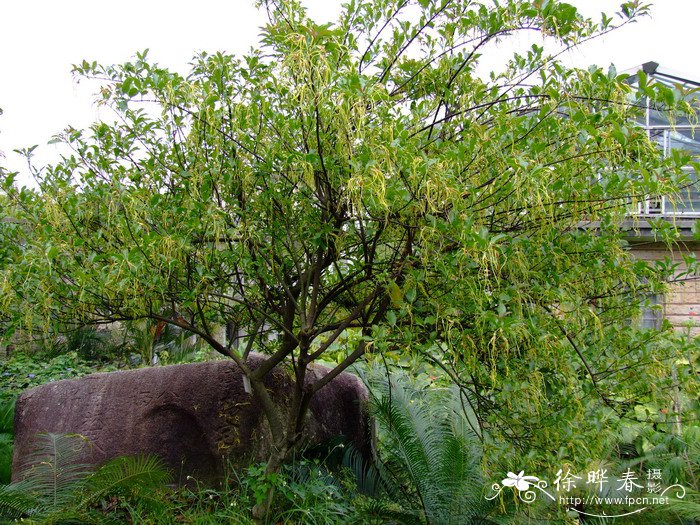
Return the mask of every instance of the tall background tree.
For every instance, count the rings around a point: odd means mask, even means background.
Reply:
[[[630,257],[619,225],[633,203],[650,195],[672,193],[685,182],[682,155],[662,160],[645,134],[631,123],[645,96],[688,111],[687,103],[669,87],[649,85],[636,94],[616,71],[570,69],[559,62],[560,53],[647,13],[639,2],[625,2],[617,16],[586,20],[570,5],[557,1],[379,0],[368,2],[349,1],[336,24],[318,25],[296,1],[264,3],[269,15],[258,49],[241,58],[219,53],[197,55],[186,78],[150,62],[145,51],[127,64],[108,66],[87,62],[75,66],[76,76],[101,79],[99,102],[114,109],[116,120],[96,123],[88,130],[68,129],[57,138],[73,151],[58,162],[35,171],[39,190],[17,189],[13,174],[3,173],[1,308],[8,333],[148,318],[173,324],[196,335],[240,366],[265,414],[273,441],[267,470],[275,471],[299,442],[310,398],[366,353],[387,358],[406,356],[427,361],[457,382],[474,414],[474,430],[494,452],[507,443],[532,462],[571,457],[582,450],[594,458],[635,396],[649,395],[649,383],[663,388],[664,345],[653,350],[652,336],[627,326],[643,294],[663,287],[664,271]],[[477,67],[488,68],[492,44],[521,32],[536,35],[538,43],[513,55],[499,72],[477,75]],[[296,383],[287,407],[276,406],[262,383],[267,374],[280,363],[291,367]],[[323,376],[309,375],[309,366],[328,357],[333,348],[333,368]],[[255,369],[245,359],[252,349],[268,355]],[[229,337],[223,337],[219,326],[229,326]]]

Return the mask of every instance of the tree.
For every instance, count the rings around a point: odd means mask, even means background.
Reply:
[[[669,87],[648,85],[636,99],[624,77],[611,71],[570,69],[560,63],[560,53],[647,13],[639,2],[623,3],[617,19],[604,16],[599,24],[584,18],[571,5],[553,1],[379,0],[347,4],[337,24],[316,25],[296,1],[264,3],[270,18],[258,48],[241,59],[221,53],[197,55],[187,78],[150,63],[144,51],[132,62],[110,67],[87,61],[74,67],[78,76],[101,78],[100,101],[116,111],[116,122],[98,122],[88,130],[68,129],[56,139],[73,149],[57,163],[35,172],[40,190],[18,190],[7,173],[2,188],[11,203],[3,213],[23,226],[3,230],[13,248],[4,261],[1,305],[13,328],[36,329],[36,320],[70,326],[148,318],[173,324],[196,335],[240,366],[263,409],[274,441],[267,468],[275,472],[299,440],[310,400],[323,386],[366,354],[417,353],[451,374],[465,389],[483,428],[526,448],[532,433],[524,430],[522,415],[537,412],[551,390],[560,389],[559,402],[586,395],[600,410],[618,410],[623,396],[616,383],[628,376],[619,359],[628,351],[643,363],[649,347],[638,335],[622,335],[619,328],[640,304],[634,296],[661,286],[658,272],[627,254],[619,224],[634,199],[675,191],[685,180],[680,168],[689,158],[660,159],[646,135],[631,123],[642,97],[665,98],[669,106],[686,104]],[[500,73],[476,74],[489,45],[516,33],[534,33],[543,40],[511,58]],[[262,383],[266,375],[281,362],[291,366],[296,383],[287,408],[275,405]],[[342,338],[354,341],[328,374],[310,381],[307,371]],[[245,361],[252,348],[266,352],[268,358],[254,370]],[[591,415],[577,403],[566,415],[568,423]],[[216,326],[233,325],[243,337],[220,338]],[[511,376],[522,382],[522,389],[505,397]],[[512,418],[497,409],[502,400],[511,404]]]

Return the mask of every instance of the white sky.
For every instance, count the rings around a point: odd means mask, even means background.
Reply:
[[[37,159],[40,164],[56,158],[56,147],[45,145],[51,136],[69,125],[79,128],[86,127],[98,116],[93,104],[94,85],[76,85],[70,73],[71,65],[86,59],[106,64],[127,61],[138,51],[149,48],[149,57],[164,66],[186,73],[188,60],[199,50],[243,53],[256,44],[259,27],[265,18],[253,6],[253,0],[200,0],[196,2],[179,0],[122,0],[118,2],[97,2],[93,0],[0,0],[0,107],[5,112],[0,118],[0,150],[5,156],[0,162],[8,169],[26,172],[23,162],[13,149],[39,144]],[[700,63],[698,51],[697,24],[700,19],[700,0],[656,0],[652,16],[588,44],[572,53],[567,59],[572,65],[583,66],[593,63],[604,66],[614,62],[621,71],[651,60],[693,78],[700,78]],[[333,21],[339,10],[340,0],[302,0],[316,21]],[[588,15],[598,19],[601,10],[612,14],[622,0],[567,0]],[[23,183],[30,183],[27,175],[19,177]]]

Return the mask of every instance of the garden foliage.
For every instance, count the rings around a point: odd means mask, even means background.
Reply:
[[[617,15],[588,20],[567,3],[547,0],[458,1],[350,0],[335,24],[315,24],[296,0],[260,2],[270,15],[257,47],[242,58],[220,53],[197,55],[185,76],[156,65],[144,51],[127,63],[107,66],[85,60],[75,66],[76,77],[100,79],[99,101],[118,117],[83,130],[68,128],[55,138],[72,152],[47,167],[33,168],[38,189],[18,188],[13,173],[2,172],[0,220],[0,322],[6,337],[24,337],[92,325],[139,321],[168,323],[193,335],[240,366],[262,408],[273,438],[265,475],[275,474],[298,446],[310,400],[325,384],[368,353],[390,361],[420,359],[458,385],[475,421],[473,430],[492,466],[511,457],[538,469],[563,461],[584,465],[608,452],[638,404],[667,403],[677,348],[660,340],[659,332],[638,330],[628,322],[640,311],[643,296],[660,291],[679,268],[670,262],[652,263],[631,258],[621,225],[631,206],[654,195],[677,193],[689,180],[689,157],[681,152],[663,159],[645,133],[632,123],[649,101],[672,112],[693,113],[684,93],[666,85],[641,82],[636,92],[616,70],[566,68],[559,54],[648,13],[639,1],[625,1]],[[265,375],[282,362],[292,370],[295,381],[286,410],[274,405],[264,385]],[[518,51],[497,68],[489,62],[494,43],[519,33],[537,35],[537,43]],[[332,372],[306,383],[308,366],[332,356]],[[248,368],[245,357],[254,349],[268,356],[256,370]],[[664,223],[657,232],[661,241],[675,242],[675,227]],[[271,491],[257,506],[257,520],[266,515],[274,497]]]

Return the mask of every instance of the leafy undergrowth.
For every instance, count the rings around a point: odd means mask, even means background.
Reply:
[[[373,403],[379,435],[377,463],[367,465],[354,449],[337,444],[322,459],[298,459],[277,474],[266,474],[263,464],[254,465],[243,471],[234,471],[215,489],[188,478],[189,486],[173,488],[169,474],[155,458],[117,458],[95,471],[75,462],[86,439],[79,436],[45,435],[35,457],[29,458],[21,482],[0,488],[0,523],[12,522],[52,524],[71,523],[168,525],[173,524],[211,525],[220,523],[253,524],[251,509],[265,498],[271,487],[275,496],[265,525],[293,524],[448,525],[526,523],[530,518],[549,523],[575,523],[556,506],[536,505],[515,509],[507,499],[494,506],[482,498],[487,482],[479,467],[479,444],[454,409],[456,401],[449,390],[414,389],[414,383],[394,375],[392,383],[373,382]],[[631,516],[619,524],[640,525],[648,523],[686,525],[699,517],[696,492],[688,490],[688,497],[640,516]],[[651,465],[673,459],[680,453],[697,466],[697,435],[687,434],[687,447],[661,445],[636,461]],[[335,451],[341,458],[331,459]],[[690,484],[692,479],[680,479]]]
[[[251,510],[273,485],[275,496],[266,524],[372,524],[387,523],[386,517],[392,510],[392,504],[380,504],[357,492],[348,472],[339,471],[335,476],[318,462],[302,460],[274,475],[265,475],[263,466],[256,464],[240,475],[232,474],[216,489],[201,485],[192,479],[189,487],[174,488],[170,485],[171,477],[158,459],[151,457],[118,457],[95,470],[77,461],[86,442],[81,436],[45,434],[40,436],[35,453],[28,458],[17,482],[0,487],[0,523],[15,522],[45,524],[73,523],[167,525],[176,524],[252,524]]]
[[[13,399],[4,399],[0,398],[0,484],[5,484],[10,482],[11,474],[11,469],[13,450],[13,433],[14,411],[15,404]]]
[[[167,504],[155,511],[142,508],[139,504],[131,505],[118,504],[114,511],[122,516],[125,523],[142,523],[146,525],[163,525],[177,523],[198,525],[228,523],[245,525],[253,523],[251,509],[272,483],[275,488],[275,499],[266,523],[313,524],[323,525],[344,524],[371,524],[388,523],[385,519],[371,515],[371,499],[355,493],[352,483],[340,481],[320,466],[312,463],[300,462],[274,477],[265,479],[260,474],[264,469],[259,466],[254,466],[241,476],[232,476],[217,489],[196,485],[191,488],[182,488],[166,495]]]
[[[114,365],[108,365],[89,361],[80,357],[76,352],[70,352],[66,354],[44,359],[39,359],[35,356],[17,352],[6,360],[0,361],[0,391],[3,397],[15,397],[26,389],[35,387],[51,381],[76,378],[99,371],[108,371],[117,369]]]
[[[265,474],[264,465],[254,465],[242,472],[233,472],[215,489],[190,480],[190,486],[177,488],[169,484],[169,475],[155,458],[119,458],[94,471],[70,461],[72,448],[84,442],[78,437],[47,436],[41,459],[31,462],[40,466],[17,484],[2,486],[10,480],[13,398],[23,390],[53,380],[66,379],[129,366],[120,361],[106,362],[90,358],[86,351],[73,351],[60,355],[16,353],[0,363],[0,522],[47,523],[143,524],[147,525],[184,524],[201,525],[225,523],[252,525],[251,508],[262,501],[272,487],[274,498],[266,524],[357,524],[436,525],[449,524],[522,523],[531,518],[552,523],[569,523],[572,518],[556,505],[513,506],[509,498],[490,505],[483,497],[492,477],[482,472],[483,449],[454,388],[441,388],[434,380],[417,381],[408,374],[393,373],[390,380],[370,373],[368,379],[378,438],[376,463],[368,466],[356,452],[337,444],[323,460],[299,459],[276,475]],[[697,428],[687,427],[682,437],[651,430],[637,437],[627,455],[612,454],[611,473],[628,467],[670,469],[664,476],[688,487],[688,496],[638,516],[630,516],[619,524],[687,524],[700,520],[697,487],[699,457]],[[188,351],[178,359],[207,358],[208,354]],[[169,355],[160,350],[161,362],[168,362]],[[341,456],[331,459],[334,451]]]

